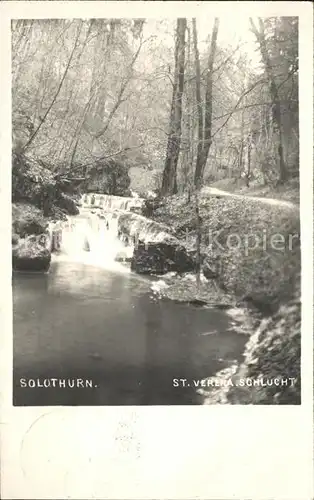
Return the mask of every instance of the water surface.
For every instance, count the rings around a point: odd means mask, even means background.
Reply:
[[[231,320],[221,311],[207,310],[156,299],[150,289],[150,281],[133,274],[104,269],[89,264],[61,259],[53,262],[49,274],[14,274],[13,279],[14,326],[14,405],[93,405],[202,404],[201,399],[193,387],[174,387],[173,378],[201,379],[230,364],[233,359],[241,359],[245,338],[229,330]],[[92,379],[94,388],[20,388],[20,378],[42,379],[51,377]]]
[[[198,395],[194,384],[241,358],[246,338],[232,331],[230,318],[222,311],[208,310],[158,299],[151,291],[151,279],[133,274],[121,264],[114,262],[115,256],[125,248],[117,235],[117,220],[108,213],[104,219],[83,210],[80,216],[73,218],[63,228],[62,253],[54,257],[48,274],[13,274],[14,337],[14,405],[121,405],[202,404],[202,398]],[[81,388],[69,387],[45,388],[20,386],[30,383],[44,385],[44,380],[51,378],[88,381],[88,387]],[[172,379],[187,379],[184,383],[174,383]]]

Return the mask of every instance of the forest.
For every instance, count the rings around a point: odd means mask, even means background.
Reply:
[[[107,363],[98,364],[99,385],[114,356],[109,393],[100,393],[106,404],[169,404],[195,401],[196,393],[179,395],[168,382],[182,370],[204,378],[216,373],[229,378],[232,358],[238,363],[232,376],[235,381],[247,377],[298,380],[294,386],[241,388],[202,394],[202,404],[300,404],[300,376],[301,317],[300,300],[299,129],[299,58],[297,17],[244,18],[234,25],[234,34],[225,18],[131,19],[20,19],[12,22],[12,253],[14,271],[45,271],[37,283],[16,278],[17,297],[25,297],[25,317],[17,316],[17,353],[23,352],[23,343],[31,331],[46,331],[48,345],[54,339],[56,349],[70,350],[58,354],[72,360],[72,345],[80,335],[82,363],[88,374],[94,370],[94,361],[85,361],[91,343],[97,345]],[[141,392],[136,381],[127,395],[119,385],[119,377],[132,383],[133,367],[129,378],[115,369],[128,370],[131,357],[148,386]],[[30,317],[28,296],[35,306],[42,300],[46,316]],[[112,299],[123,308],[125,316],[113,317]],[[28,367],[32,372],[37,355],[30,354]],[[140,287],[151,287],[153,298]],[[56,330],[53,306],[59,315]],[[64,337],[63,323],[72,333]],[[115,265],[126,266],[114,275]],[[34,342],[34,351],[45,342]],[[113,326],[104,336],[106,323]],[[156,389],[154,379],[164,388]],[[73,268],[82,279],[76,280]],[[102,358],[97,351],[93,360]]]
[[[280,190],[281,184],[297,185],[299,167],[298,96],[298,18],[280,17],[263,19],[247,19],[247,31],[251,36],[255,62],[240,37],[236,45],[219,37],[224,20],[213,19],[208,31],[200,36],[196,19],[158,20],[133,19],[15,20],[12,26],[12,88],[13,152],[47,168],[56,176],[80,180],[86,189],[113,194],[127,194],[130,188],[143,194],[152,189],[163,196],[191,191],[195,187],[215,185],[234,190],[243,187],[265,187],[269,190]]]

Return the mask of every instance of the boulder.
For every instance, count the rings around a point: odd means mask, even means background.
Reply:
[[[88,169],[88,178],[82,183],[82,188],[85,192],[100,193],[119,196],[130,196],[129,186],[131,181],[128,171],[129,169],[125,161],[111,158],[104,160],[96,160],[94,164]]]
[[[62,238],[62,228],[57,228],[59,227],[52,229],[51,234],[51,239],[50,248],[52,252],[60,252],[61,248]]]
[[[43,216],[41,211],[35,207],[31,205],[22,203],[12,204],[12,233],[17,235],[22,238],[28,235],[39,235],[45,233],[48,225],[47,221]]]
[[[27,203],[43,211],[45,216],[48,217],[57,215],[59,217],[59,212],[74,215],[79,214],[76,202],[78,197],[74,193],[76,187],[71,180],[62,178],[62,176],[57,176],[53,171],[57,165],[46,165],[41,161],[37,161],[17,151],[13,151],[12,162],[12,201],[16,203]]]
[[[142,215],[142,208],[139,206],[131,206],[130,208],[130,212],[135,213],[141,215]]]
[[[195,267],[193,257],[188,254],[187,250],[184,246],[176,237],[171,234],[171,229],[168,225],[159,223],[140,215],[130,212],[120,214],[118,221],[118,238],[127,245],[131,244],[135,246],[133,256],[131,262],[131,269],[136,272],[142,274],[164,274],[170,272],[177,272],[181,273],[186,272],[193,271]]]
[[[12,246],[13,246],[17,244],[18,244],[19,238],[19,236],[17,234],[13,233],[12,234],[11,238]]]
[[[143,204],[142,211],[142,215],[146,217],[152,217],[154,213],[154,211],[164,206],[165,204],[164,200],[156,198],[157,199],[146,199]]]
[[[182,273],[194,270],[194,262],[187,254],[185,248],[173,239],[166,242],[139,242],[135,248],[131,262],[131,269],[137,273],[142,274],[165,274],[169,272],[177,272]]]
[[[66,194],[62,193],[60,193],[56,201],[56,205],[61,209],[65,211],[67,214],[72,215],[77,215],[79,212],[79,207],[78,209],[77,203],[73,198]]]
[[[38,162],[20,153],[13,152],[12,159],[12,202],[25,202],[35,206],[40,209],[46,196],[47,187],[54,188],[55,184],[52,172],[48,169],[44,167]]]
[[[210,280],[218,278],[218,273],[214,265],[209,263],[207,259],[204,259],[204,261],[202,265],[202,270],[203,274],[207,280]]]
[[[230,387],[228,398],[228,403],[235,404],[279,404],[288,405],[301,403],[301,306],[298,296],[280,307],[276,314],[263,320],[246,345],[244,356],[244,361],[240,366],[234,378],[234,386]],[[253,379],[264,379],[264,381],[287,380],[284,384],[267,384],[266,382],[262,385],[240,387],[239,380],[248,378]]]
[[[22,238],[15,244],[12,247],[12,265],[14,270],[25,271],[48,271],[51,259],[51,253],[49,249],[50,239],[48,234],[43,234],[39,235],[33,235]]]
[[[127,252],[120,251],[122,252],[118,252],[114,260],[117,262],[132,262],[132,257],[130,257],[125,253]]]

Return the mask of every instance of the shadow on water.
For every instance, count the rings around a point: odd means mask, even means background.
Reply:
[[[25,275],[21,274],[13,276],[14,340],[14,387],[13,400],[15,405],[167,405],[202,404],[202,399],[197,393],[192,381],[203,379],[228,366],[235,360],[241,360],[246,338],[230,330],[230,320],[224,312],[204,309],[155,299],[149,288],[150,282],[135,275],[102,269],[77,262],[54,262],[49,274]],[[43,384],[45,379],[64,379],[77,385],[77,379],[90,380],[94,387],[77,388],[65,387],[58,388],[22,387],[21,384]],[[186,379],[185,386],[174,384],[173,379]]]

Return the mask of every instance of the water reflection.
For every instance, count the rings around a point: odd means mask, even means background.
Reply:
[[[194,387],[177,388],[173,384],[173,378],[202,378],[213,374],[232,359],[240,359],[245,339],[229,330],[229,319],[222,311],[208,311],[156,299],[151,294],[149,281],[129,273],[117,272],[78,262],[58,260],[53,263],[49,275],[17,275],[13,280],[14,318],[14,403],[21,405],[94,405],[201,404]],[[49,377],[86,378],[92,379],[97,387],[90,389],[26,389],[19,386],[20,377],[43,378]],[[218,331],[208,336],[203,333]]]
[[[189,315],[186,315],[184,310],[178,311],[177,315],[172,309],[172,315],[167,308],[167,304],[155,299],[150,301],[145,308],[146,345],[143,393],[142,404],[172,404],[193,403],[196,397],[196,392],[187,388],[185,390],[177,389],[174,385],[174,379],[188,377],[191,362],[193,345],[193,333],[190,327]]]

